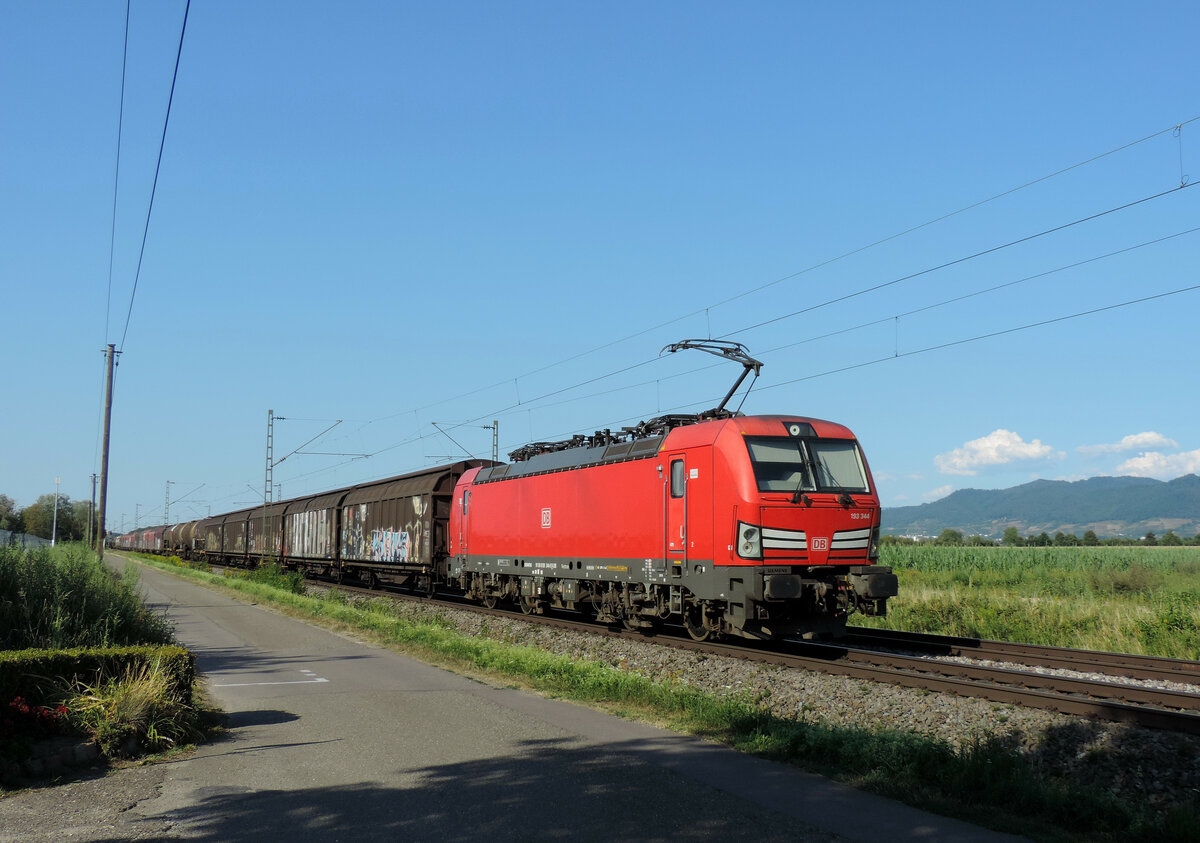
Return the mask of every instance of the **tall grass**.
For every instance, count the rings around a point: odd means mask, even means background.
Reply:
[[[1200,658],[1200,547],[1011,548],[910,546],[884,546],[880,562],[893,566],[900,580],[900,595],[889,602],[889,618],[863,623],[891,628],[1193,659]]]
[[[166,621],[153,613],[142,604],[130,580],[119,578],[103,567],[93,552],[81,543],[29,550],[13,547],[0,547],[0,649],[93,647],[172,643],[171,631]]]
[[[92,734],[105,755],[113,756],[144,751],[158,752],[201,738],[203,734],[199,714],[176,690],[169,675],[157,664],[147,664],[122,676],[105,679],[95,685],[72,685],[67,688],[65,708],[69,720],[76,729]]]

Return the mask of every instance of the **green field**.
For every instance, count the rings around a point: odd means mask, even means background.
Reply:
[[[890,601],[887,619],[852,618],[855,624],[1032,643],[1196,659],[1200,657],[1200,547],[977,547],[884,545],[879,562],[893,567],[899,579],[900,595]]]

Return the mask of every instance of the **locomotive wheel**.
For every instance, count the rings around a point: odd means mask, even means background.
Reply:
[[[714,636],[713,630],[705,626],[703,608],[699,605],[693,604],[686,607],[683,615],[685,627],[690,637],[694,640],[701,642],[708,640]]]

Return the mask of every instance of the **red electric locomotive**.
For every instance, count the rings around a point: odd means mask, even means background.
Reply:
[[[802,635],[840,634],[851,611],[881,616],[898,586],[890,569],[876,565],[881,511],[867,463],[851,431],[840,424],[798,416],[739,416],[724,410],[723,405],[700,416],[666,416],[614,434],[607,431],[561,443],[538,443],[513,454],[513,463],[469,470],[457,482],[450,513],[448,577],[473,598],[490,605],[502,599],[516,600],[527,613],[552,606],[593,612],[598,620],[646,629],[677,618],[698,641],[720,634],[763,639]],[[697,347],[739,360],[757,373],[758,364],[739,345],[687,342],[672,348]]]

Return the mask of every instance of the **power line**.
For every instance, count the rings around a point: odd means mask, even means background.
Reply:
[[[131,0],[127,0],[126,5],[124,31],[117,142],[115,156],[114,181],[110,243],[105,319],[105,344],[108,343],[111,306],[112,279],[115,248],[115,227],[117,212],[120,154],[123,131],[123,112],[126,76],[127,63],[130,8]]]
[[[191,0],[187,0],[185,8],[169,96],[152,187],[136,271],[120,347],[120,351],[123,351],[138,285],[157,185],[163,154],[180,61]]]

